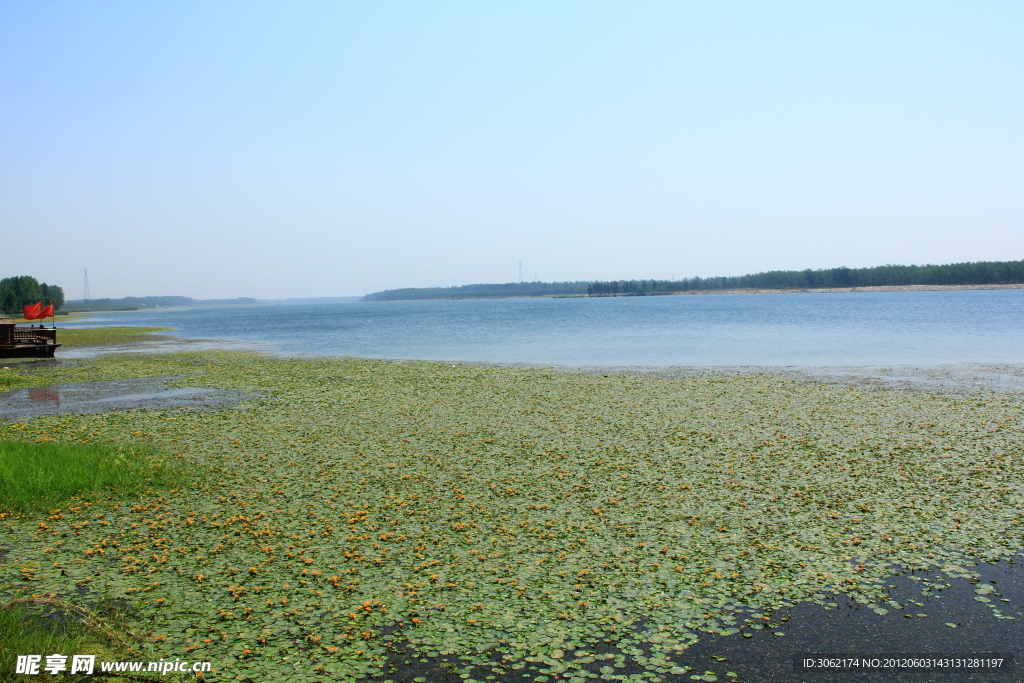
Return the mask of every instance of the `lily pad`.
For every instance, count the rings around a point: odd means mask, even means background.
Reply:
[[[385,639],[410,647],[410,663],[434,652],[460,658],[464,676],[492,675],[491,653],[499,642],[526,676],[582,675],[565,652],[595,652],[602,641],[622,643],[615,670],[652,666],[651,675],[663,675],[669,665],[652,654],[690,645],[700,632],[736,634],[752,609],[767,617],[780,607],[839,593],[868,605],[883,603],[885,581],[902,565],[975,578],[974,561],[1011,556],[1022,525],[1008,512],[1020,508],[1023,465],[1003,454],[1024,440],[1024,405],[988,397],[957,398],[805,385],[765,375],[663,379],[446,364],[325,358],[281,359],[245,353],[208,352],[136,358],[104,357],[45,371],[46,382],[172,376],[177,385],[243,392],[256,397],[236,410],[55,415],[0,425],[0,439],[146,442],[197,473],[197,481],[182,490],[151,490],[129,500],[106,494],[70,501],[54,513],[0,519],[6,557],[0,568],[4,598],[25,589],[90,603],[109,596],[136,604],[131,628],[151,638],[146,654],[245,661],[254,680],[308,679],[315,666],[338,666],[349,680],[382,673]],[[978,602],[990,602],[991,588],[978,587]]]

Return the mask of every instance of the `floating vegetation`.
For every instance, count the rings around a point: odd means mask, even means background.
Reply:
[[[255,391],[265,397],[223,412],[155,411],[47,417],[0,425],[0,438],[145,441],[207,471],[208,476],[188,490],[151,492],[132,499],[70,504],[41,517],[9,517],[0,523],[5,560],[0,566],[0,584],[13,583],[15,591],[135,600],[139,623],[155,650],[212,662],[228,676],[256,680],[337,680],[384,673],[393,642],[424,658],[450,658],[467,678],[528,672],[538,681],[587,675],[654,680],[671,675],[730,681],[732,672],[691,671],[673,658],[705,634],[745,636],[759,630],[785,634],[773,611],[806,600],[835,608],[828,595],[846,594],[886,618],[926,618],[914,608],[890,601],[886,579],[909,568],[973,578],[972,561],[1008,558],[1022,546],[1022,404],[995,396],[966,398],[808,385],[765,375],[663,379],[427,363],[318,358],[286,360],[246,353],[212,352],[136,358],[106,357],[34,374],[34,381],[86,381],[119,377],[182,375],[184,385]],[[1005,618],[982,585],[976,593],[996,617]]]

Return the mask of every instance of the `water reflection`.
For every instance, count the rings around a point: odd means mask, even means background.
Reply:
[[[55,386],[49,387],[29,388],[28,393],[29,397],[34,401],[55,401],[59,406],[60,398],[59,388]]]

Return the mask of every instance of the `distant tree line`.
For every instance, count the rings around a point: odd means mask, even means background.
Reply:
[[[544,296],[645,296],[690,291],[737,289],[778,289],[789,290],[912,285],[969,285],[1024,284],[1024,260],[1000,262],[980,262],[917,266],[891,265],[854,269],[843,267],[827,269],[792,271],[772,271],[746,275],[703,278],[697,277],[678,280],[654,280],[581,281],[548,283],[540,282],[465,285],[456,287],[414,288],[387,290],[366,295],[363,301],[529,297]]]
[[[669,293],[676,291],[664,286],[672,283],[669,281],[647,280],[624,280],[620,281],[598,281],[587,283],[586,292],[587,296],[610,296],[614,295],[631,296],[643,296],[648,294]]]
[[[921,285],[980,285],[1024,283],[1024,260],[1001,262],[970,262],[941,265],[889,265],[855,269],[843,267],[828,269],[793,271],[772,271],[733,277],[691,278],[677,282],[657,281],[656,291],[681,291],[727,289],[805,289]]]
[[[249,297],[241,297],[234,299],[224,299],[198,300],[183,296],[148,296],[144,297],[127,297],[116,299],[107,298],[84,300],[74,300],[67,302],[66,310],[70,312],[91,311],[135,310],[160,307],[187,306],[236,305],[256,303],[256,299]]]
[[[33,276],[16,276],[0,279],[0,311],[11,314],[20,314],[25,306],[37,303],[47,305],[51,302],[55,304],[55,310],[61,308],[65,302],[63,289],[58,286],[38,282]]]

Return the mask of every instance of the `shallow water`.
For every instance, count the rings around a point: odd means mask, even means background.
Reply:
[[[937,365],[957,363],[1024,363],[1024,290],[955,291],[483,300],[357,303],[286,306],[263,305],[107,313],[68,322],[66,326],[172,326],[181,337],[267,344],[276,352],[385,358],[610,366],[830,366]]]
[[[804,603],[792,608],[747,610],[749,622],[763,622],[768,628],[754,630],[750,638],[701,634],[700,642],[672,658],[675,665],[692,667],[687,673],[665,676],[663,681],[685,683],[695,676],[713,672],[719,682],[760,683],[800,683],[806,681],[848,681],[852,683],[1013,683],[1024,680],[1024,663],[1020,661],[1020,647],[1024,640],[1024,564],[1002,562],[971,567],[982,575],[978,585],[989,584],[994,588],[993,599],[1005,618],[995,618],[990,607],[975,599],[975,586],[967,580],[917,572],[891,577],[889,598],[901,605],[901,610],[885,603],[889,613],[883,616],[844,596],[824,598],[825,605]],[[899,655],[961,656],[974,653],[997,655],[1007,660],[1001,670],[935,670],[857,669],[821,671],[794,669],[794,655]],[[448,670],[441,658],[427,658],[398,650],[391,660],[392,671],[372,680],[411,683],[421,676],[429,683],[459,683],[459,675]],[[505,683],[526,683],[543,674],[538,671],[477,670],[473,676],[478,680],[490,675]],[[643,670],[636,666],[616,668],[615,675],[640,674]],[[616,652],[614,647],[583,648],[600,654]],[[922,594],[927,582],[943,585],[942,590],[931,589]],[[607,659],[589,667],[596,673]]]
[[[244,393],[205,388],[175,388],[167,386],[167,380],[176,379],[170,376],[138,379],[56,384],[47,386],[19,389],[0,393],[0,419],[17,420],[44,415],[72,413],[99,413],[136,409],[191,409],[208,410],[232,405],[249,397]]]
[[[278,347],[271,344],[252,342],[240,342],[228,340],[208,340],[190,339],[162,334],[153,334],[153,338],[122,344],[113,344],[78,346],[62,349],[57,355],[58,359],[69,360],[88,358],[100,355],[125,353],[138,354],[205,351],[210,350],[240,350],[273,351]]]

